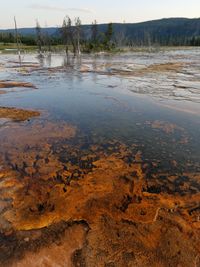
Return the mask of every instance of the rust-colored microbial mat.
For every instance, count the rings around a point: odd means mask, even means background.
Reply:
[[[158,190],[164,186],[172,186],[170,181],[178,182],[179,176],[168,177],[165,181],[160,180],[159,174],[149,178],[149,169],[155,168],[143,162],[141,152],[137,150],[136,146],[128,147],[122,143],[115,141],[109,141],[104,147],[99,144],[92,144],[85,152],[80,143],[72,146],[69,141],[77,136],[77,128],[72,125],[64,123],[58,125],[50,122],[42,123],[35,121],[29,128],[24,125],[14,125],[0,131],[2,136],[1,149],[5,153],[1,160],[0,191],[1,218],[0,222],[1,234],[0,239],[1,243],[0,252],[1,266],[165,266],[195,266],[199,265],[200,241],[199,199],[200,195],[194,184],[195,195],[190,193],[190,179],[199,185],[200,175],[193,173],[186,174],[189,182],[185,186],[181,185],[179,193],[173,194]],[[163,123],[153,122],[152,127],[160,128]],[[171,133],[172,125],[164,130]]]
[[[161,53],[142,55],[135,54],[93,57],[83,56],[82,60],[67,58],[57,55],[36,59],[35,55],[26,55],[26,62],[19,66],[13,56],[2,56],[1,73],[0,94],[0,267],[200,267],[200,207],[199,112],[199,64],[200,60],[194,52],[169,52],[161,57]]]

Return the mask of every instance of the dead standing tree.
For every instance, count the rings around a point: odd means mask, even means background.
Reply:
[[[149,31],[147,30],[145,31],[144,32],[144,44],[148,47],[149,53],[151,51],[152,43],[151,39],[151,35]]]
[[[115,32],[114,36],[115,42],[117,47],[121,48],[125,46],[126,46],[127,42],[126,33],[124,28],[122,24],[121,28],[119,28],[119,30]]]
[[[67,16],[63,21],[61,31],[63,42],[65,46],[66,53],[68,56],[69,50],[69,46],[71,45],[72,47],[74,56],[82,54],[81,53],[81,47],[80,43],[81,35],[81,22],[80,18],[75,18],[74,25],[72,25],[72,21],[70,17]]]
[[[69,18],[67,17],[65,18],[64,18],[61,30],[61,32],[63,43],[65,46],[66,55],[68,56],[69,54],[69,49],[70,39],[70,35],[71,19],[69,24]]]
[[[17,45],[17,48],[19,60],[20,66],[21,64],[21,56],[20,45],[20,41],[18,32],[16,19],[14,16],[15,30],[15,37]]]
[[[43,56],[42,53],[43,37],[42,34],[42,30],[38,21],[36,21],[36,29],[35,27],[36,33],[36,41],[37,43],[39,56],[43,57],[41,56]]]
[[[81,53],[80,43],[81,29],[81,21],[79,17],[77,17],[76,19],[75,17],[75,22],[74,31],[75,35],[76,49],[76,55],[80,55]]]
[[[72,21],[70,17],[67,17],[67,32],[70,44],[72,45],[73,49],[74,57],[76,54],[77,49],[76,47],[75,36],[74,31],[75,33],[74,28],[72,24]]]
[[[52,39],[51,41],[51,36],[48,30],[48,26],[46,24],[45,26],[45,31],[43,37],[44,41],[44,45],[45,45],[47,52],[48,50],[49,55],[50,55],[52,51],[51,47]]]

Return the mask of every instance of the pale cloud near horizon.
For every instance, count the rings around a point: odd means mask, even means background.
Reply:
[[[200,4],[200,0],[132,0],[102,0],[98,1],[92,0],[74,0],[72,1],[60,0],[7,0],[5,1],[1,0],[1,7],[0,28],[13,28],[13,17],[16,16],[18,27],[32,27],[35,23],[35,19],[38,19],[42,25],[48,23],[48,25],[55,26],[62,24],[63,19],[66,14],[73,18],[79,16],[83,24],[89,24],[96,19],[98,23],[117,22],[121,22],[125,21],[128,23],[132,23],[163,18],[176,17],[185,17],[192,18],[199,17]]]
[[[55,11],[62,12],[66,12],[70,11],[87,13],[94,14],[94,11],[92,9],[86,8],[68,8],[52,6],[48,5],[33,4],[29,6],[28,7],[32,9],[43,10]]]

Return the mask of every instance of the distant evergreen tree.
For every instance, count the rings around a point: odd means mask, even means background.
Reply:
[[[112,48],[113,44],[111,41],[112,41],[113,33],[113,23],[109,23],[107,29],[105,33],[105,37],[104,42],[106,49],[110,50]]]

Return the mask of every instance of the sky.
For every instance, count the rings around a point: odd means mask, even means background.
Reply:
[[[14,16],[16,16],[18,27],[34,27],[37,19],[39,21],[41,26],[61,26],[64,16],[68,15],[72,18],[79,16],[81,19],[83,24],[89,24],[96,19],[98,23],[119,22],[124,23],[122,22],[130,23],[139,22],[156,19],[174,17],[182,17],[195,18],[200,17],[200,0],[83,0],[75,0],[71,1],[63,0],[1,0],[0,11],[0,29],[14,28]]]

